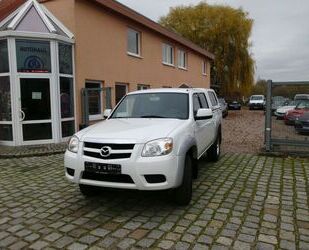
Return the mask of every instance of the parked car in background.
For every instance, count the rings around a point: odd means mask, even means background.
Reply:
[[[296,94],[294,98],[294,100],[309,100],[309,94]]]
[[[309,134],[309,111],[306,111],[300,116],[296,118],[295,123],[295,130],[300,133],[302,133]]]
[[[228,105],[224,98],[218,98],[219,102],[222,112],[222,114],[223,118],[224,118],[228,116]]]
[[[252,95],[249,100],[249,108],[250,110],[257,109],[262,109],[262,111],[265,107],[266,102],[265,97],[264,95]]]
[[[277,118],[278,119],[283,119],[286,113],[289,111],[294,109],[300,101],[300,100],[298,101],[292,100],[290,101],[289,101],[285,103],[280,107],[278,107],[274,114]]]
[[[228,109],[231,110],[241,110],[241,106],[240,102],[236,101],[231,101],[233,102],[228,103]]]
[[[294,109],[287,112],[284,117],[284,121],[286,125],[294,125],[295,123],[296,118],[298,118],[304,114],[304,113],[309,111],[309,98],[308,100],[304,100],[300,101]]]
[[[272,97],[272,104],[271,106],[272,114],[275,114],[276,110],[280,107],[288,103],[289,101],[289,99],[282,96],[276,96]]]

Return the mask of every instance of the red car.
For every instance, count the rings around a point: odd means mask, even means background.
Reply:
[[[309,111],[309,100],[304,100],[299,103],[298,104],[295,108],[296,109],[291,110],[286,113],[284,117],[284,121],[286,125],[294,125],[295,123],[296,118],[298,118],[304,114],[304,112],[305,112]]]

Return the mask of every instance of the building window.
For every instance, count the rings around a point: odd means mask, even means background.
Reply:
[[[202,73],[203,75],[207,75],[207,62],[204,60],[202,63]]]
[[[7,40],[0,40],[0,73],[4,73],[9,72],[9,66],[8,55],[8,51]]]
[[[85,87],[91,91],[88,91],[88,101],[90,120],[95,120],[102,119],[102,97],[100,89],[102,88],[102,83],[100,82],[93,82],[88,81],[87,83],[86,81]]]
[[[187,69],[187,53],[185,51],[179,50],[178,53],[178,67],[182,69]]]
[[[163,63],[169,65],[174,65],[174,50],[173,46],[167,44],[163,44]]]
[[[50,42],[29,40],[16,40],[16,44],[17,66],[17,71],[25,73],[51,73],[51,63],[50,46]]]
[[[73,74],[72,51],[72,46],[67,44],[59,43],[59,70],[61,74],[67,74],[71,75]]]
[[[115,88],[115,103],[118,104],[118,103],[123,97],[124,96],[126,95],[128,91],[128,87],[127,84],[120,83],[116,83]]]
[[[139,84],[138,83],[137,90],[145,90],[150,89],[150,86],[149,85]]]
[[[140,56],[140,36],[141,36],[140,32],[136,31],[132,29],[128,29],[127,40],[128,46],[127,51],[128,53],[133,55]]]

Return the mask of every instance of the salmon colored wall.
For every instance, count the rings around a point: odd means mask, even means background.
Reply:
[[[57,0],[55,1],[48,1],[43,3],[44,6],[59,20],[73,33],[75,33],[75,14],[74,10],[75,6],[75,0]]]
[[[83,0],[76,0],[74,6],[74,0],[59,0],[45,3],[47,8],[74,33],[76,41],[75,47],[76,89],[78,120],[81,120],[81,106],[80,93],[81,89],[85,87],[85,80],[96,80],[104,82],[104,87],[112,87],[112,95],[113,105],[115,105],[115,82],[129,83],[129,91],[133,91],[137,89],[137,84],[144,84],[149,85],[153,88],[165,86],[177,87],[183,83],[190,84],[195,87],[209,88],[210,84],[210,63],[206,58],[186,48],[180,47],[177,43],[167,40],[162,36],[142,26],[116,14],[100,6],[100,5]],[[178,52],[177,48],[180,48],[188,52],[187,67],[188,70],[182,70],[175,67],[166,66],[162,64],[162,43],[168,43],[175,46],[174,52],[175,56],[174,63],[177,65],[177,56]],[[127,31],[129,27],[141,32],[141,59],[127,55]],[[202,60],[207,60],[207,76],[202,75]]]

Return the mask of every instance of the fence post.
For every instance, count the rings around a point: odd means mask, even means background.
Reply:
[[[266,101],[266,105],[265,124],[265,143],[266,151],[268,152],[272,150],[271,147],[271,126],[272,112],[271,108],[272,102],[271,104],[272,86],[272,82],[273,81],[269,80],[267,82],[267,90]]]

